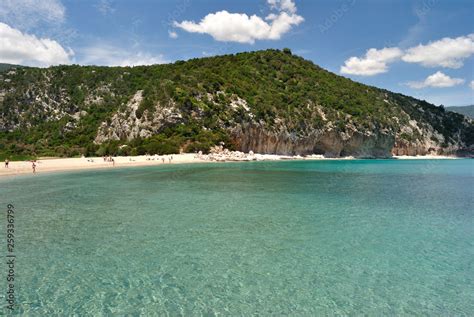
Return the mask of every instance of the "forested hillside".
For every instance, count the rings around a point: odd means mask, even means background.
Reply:
[[[15,67],[0,74],[0,150],[1,156],[71,156],[84,155],[164,153],[206,151],[214,144],[224,142],[228,148],[266,153],[293,154],[324,154],[328,156],[342,156],[385,157],[394,154],[448,154],[467,155],[472,152],[474,140],[473,120],[420,100],[361,84],[327,71],[285,49],[261,51],[181,61],[172,64],[134,67],[61,66],[46,68]]]

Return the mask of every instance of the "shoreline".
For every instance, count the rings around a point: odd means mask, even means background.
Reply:
[[[332,158],[327,158],[321,155],[313,155],[304,157],[300,156],[275,155],[271,154],[255,154],[250,157],[246,157],[241,159],[227,158],[209,160],[207,156],[191,153],[159,156],[122,156],[114,157],[115,165],[111,162],[105,162],[102,157],[60,158],[41,158],[36,161],[36,174],[40,174],[53,172],[74,171],[129,167],[154,166],[182,164],[207,163],[232,162],[280,161],[299,160],[358,160],[363,158],[346,157]],[[10,161],[8,169],[5,167],[3,161],[0,169],[0,178],[4,177],[33,174],[31,161]],[[459,157],[443,156],[395,156],[385,159],[412,160],[432,160],[463,159]]]

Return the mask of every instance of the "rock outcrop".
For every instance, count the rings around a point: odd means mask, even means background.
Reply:
[[[316,130],[310,134],[302,136],[298,136],[287,131],[270,132],[260,125],[247,124],[234,128],[231,132],[235,144],[237,144],[239,149],[244,152],[253,151],[260,153],[284,155],[302,155],[321,154],[327,157],[354,156],[357,157],[389,157],[395,141],[395,137],[384,133],[364,134],[358,131],[352,131],[349,133],[344,133],[333,130]]]
[[[179,121],[182,117],[172,101],[169,101],[168,106],[164,107],[158,103],[155,105],[154,114],[151,120],[148,119],[148,111],[145,111],[138,119],[137,111],[143,99],[143,91],[139,89],[126,105],[125,109],[115,113],[109,121],[104,121],[100,126],[94,141],[97,144],[112,140],[126,140],[130,141],[137,138],[147,138],[157,133],[166,125],[174,124]]]

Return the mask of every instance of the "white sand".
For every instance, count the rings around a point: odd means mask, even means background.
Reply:
[[[211,161],[199,158],[196,154],[173,154],[175,155],[158,156],[138,156],[114,157],[115,165],[111,162],[104,162],[103,158],[99,157],[85,158],[50,158],[37,160],[36,165],[36,173],[77,170],[83,170],[101,168],[114,168],[132,166],[154,166],[167,164],[197,163],[206,163]],[[32,163],[29,161],[13,161],[9,163],[9,168],[5,168],[3,162],[1,162],[0,169],[0,177],[25,174],[32,174]],[[325,158],[320,155],[306,156],[308,157],[294,156],[270,155],[255,154],[253,160],[261,161],[264,160],[272,161],[277,160],[289,160],[293,159],[318,160],[355,159],[351,157],[341,158]],[[440,156],[395,156],[392,158],[401,159],[454,159],[454,157]],[[170,163],[169,158],[172,156],[173,158]],[[166,158],[164,164],[162,158]]]
[[[56,158],[40,159],[36,161],[36,173],[53,172],[57,171],[78,170],[101,168],[113,168],[129,166],[148,166],[170,164],[169,157],[173,157],[171,164],[184,163],[204,162],[196,158],[195,159],[195,154],[178,154],[174,155],[156,157],[152,156],[114,157],[115,165],[111,162],[104,162],[103,157],[77,158]],[[5,168],[3,161],[0,167],[0,176],[26,174],[33,174],[31,161],[13,161],[9,163],[9,168]],[[161,158],[165,158],[165,162],[163,163]]]
[[[63,171],[83,170],[101,168],[113,168],[139,166],[153,166],[169,164],[198,163],[207,163],[214,162],[204,158],[199,158],[197,154],[178,154],[159,156],[122,156],[114,157],[115,165],[111,162],[104,162],[103,157],[73,158],[50,158],[38,159],[36,162],[36,173]],[[0,177],[25,174],[33,174],[32,161],[10,161],[9,168],[4,168],[4,162],[0,162]],[[294,159],[299,157],[272,155],[265,155],[255,154],[254,160],[273,160]],[[168,159],[172,157],[171,161]]]

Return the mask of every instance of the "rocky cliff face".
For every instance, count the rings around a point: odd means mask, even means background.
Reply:
[[[362,130],[355,126],[349,117],[345,117],[344,130],[337,129],[332,121],[328,120],[324,110],[317,106],[313,107],[312,112],[322,119],[323,125],[313,126],[306,120],[304,129],[298,133],[290,129],[284,120],[278,120],[274,125],[270,126],[263,122],[257,122],[252,115],[251,107],[244,99],[234,96],[225,107],[234,116],[239,113],[246,113],[244,121],[237,124],[232,119],[225,122],[215,119],[229,134],[233,144],[238,151],[268,154],[293,155],[302,155],[321,154],[327,157],[341,157],[348,156],[370,158],[386,158],[395,155],[400,156],[407,155],[411,156],[420,155],[452,155],[469,156],[473,148],[465,144],[460,135],[456,135],[449,141],[431,125],[413,120],[406,112],[402,113],[405,124],[400,126],[400,130],[394,131],[385,128],[377,130]],[[156,104],[152,120],[147,119],[146,112],[141,118],[137,118],[136,113],[138,107],[143,98],[142,91],[137,91],[127,104],[126,109],[116,112],[110,120],[102,122],[95,139],[96,144],[100,144],[113,140],[132,140],[139,137],[145,138],[160,132],[164,127],[182,122],[183,116],[171,99],[166,108]],[[472,120],[464,117],[463,122],[466,126],[472,125]],[[216,102],[216,98],[210,95],[211,102]],[[194,114],[198,119],[204,114]],[[228,121],[234,122],[229,127]]]
[[[109,119],[101,123],[94,141],[95,143],[100,144],[109,141],[127,140],[130,141],[137,138],[147,138],[157,133],[164,127],[168,125],[177,123],[182,117],[171,100],[166,107],[162,106],[158,103],[155,105],[154,114],[150,120],[146,110],[138,119],[137,112],[139,106],[143,99],[143,90],[138,90],[126,105],[125,109],[117,112]]]
[[[441,135],[436,141],[432,139],[433,132],[427,131],[420,135],[419,139],[408,141],[402,138],[399,133],[390,133],[377,131],[368,133],[359,131],[341,132],[329,129],[317,130],[313,133],[305,136],[296,136],[286,131],[270,132],[257,125],[247,124],[233,130],[232,134],[241,151],[247,152],[252,150],[257,153],[270,153],[286,155],[299,155],[322,154],[326,157],[340,157],[349,156],[367,158],[385,158],[393,156],[442,155],[465,156],[472,156],[473,147],[461,142],[451,142],[444,145],[444,139]]]
[[[233,129],[231,133],[239,149],[244,152],[253,151],[257,153],[265,153],[287,155],[299,155],[322,154],[327,157],[353,156],[356,157],[387,157],[391,156],[391,151],[394,145],[395,139],[393,135],[381,133],[371,133],[365,134],[358,131],[353,131],[349,133],[343,133],[328,129],[315,130],[310,134],[302,136],[297,136],[286,130],[275,132],[267,131],[262,125],[248,124],[244,124]]]

